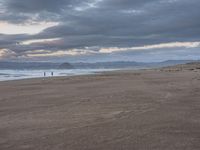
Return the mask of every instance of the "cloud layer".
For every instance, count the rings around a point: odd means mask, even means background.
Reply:
[[[180,59],[180,51],[184,54],[188,56],[183,58],[195,58],[198,51],[199,44],[191,46],[200,41],[200,22],[199,18],[200,14],[200,0],[110,0],[25,0],[0,0],[0,27],[2,22],[6,22],[10,24],[28,26],[32,26],[41,22],[54,23],[55,25],[47,28],[36,34],[28,34],[28,33],[8,35],[4,32],[4,34],[0,34],[0,54],[3,50],[5,55],[0,55],[0,59],[8,60],[6,59],[43,60],[63,60],[67,59],[76,61],[89,60],[93,61],[98,60],[120,60],[127,59],[126,55],[128,54],[130,59],[134,59],[144,56],[144,61],[148,60],[146,49],[149,49],[153,53],[164,59],[168,59],[166,52],[175,58]],[[166,45],[171,43],[175,43],[170,47],[159,47],[159,45]],[[180,47],[180,43],[185,43],[192,45]],[[113,47],[118,50],[106,51],[104,49],[113,49]],[[28,44],[23,44],[28,40]],[[144,49],[140,47],[147,47]]]

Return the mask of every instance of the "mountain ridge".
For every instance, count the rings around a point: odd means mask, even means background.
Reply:
[[[160,67],[186,63],[197,62],[193,60],[166,60],[168,61],[158,62],[145,62],[127,61],[122,61],[106,62],[102,62],[88,63],[84,62],[72,63],[67,62],[61,63],[55,62],[0,62],[0,69],[11,69],[15,70],[26,69],[66,69],[96,69],[105,68],[103,69],[110,68],[125,68],[144,67]]]

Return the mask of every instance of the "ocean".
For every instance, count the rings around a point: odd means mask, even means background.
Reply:
[[[83,75],[99,73],[103,71],[108,71],[117,70],[115,69],[74,69],[64,70],[52,69],[50,70],[0,70],[0,81],[16,80],[32,78],[39,78],[44,77],[44,72],[46,73],[46,77],[51,77],[51,72],[53,72],[54,76],[55,77],[64,76],[68,76]]]

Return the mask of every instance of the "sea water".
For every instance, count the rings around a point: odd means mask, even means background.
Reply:
[[[51,72],[53,72],[53,76],[59,77],[60,76],[68,76],[83,75],[99,73],[105,71],[112,71],[116,69],[74,69],[64,70],[52,69],[50,70],[0,70],[0,81],[15,80],[31,78],[39,78],[44,77],[44,72],[46,73],[46,77],[51,77]]]

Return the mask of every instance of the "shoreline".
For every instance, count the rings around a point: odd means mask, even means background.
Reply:
[[[44,71],[40,70],[28,70],[28,75],[27,73],[26,75],[26,70],[19,70],[15,71],[18,72],[25,71],[25,73],[21,75],[15,74],[17,75],[13,74],[4,74],[9,76],[10,76],[10,75],[14,77],[3,77],[3,79],[0,78],[0,82],[5,81],[13,81],[18,80],[35,79],[45,78],[56,77],[68,77],[80,75],[94,74],[100,72],[101,72],[102,69],[92,69],[86,70],[88,69],[83,70],[79,69],[78,70],[42,70]],[[44,72],[49,73],[49,75],[47,74],[46,76],[42,76]],[[29,75],[33,72],[34,74],[36,71],[37,75]],[[54,73],[53,77],[50,73],[53,71]],[[114,70],[112,69],[105,69],[108,70]],[[37,72],[40,71],[40,73]],[[12,69],[11,71],[13,71]]]
[[[55,78],[53,79],[58,78],[66,77],[81,76],[94,75],[106,73],[112,72],[116,72],[131,71],[147,70],[150,70],[154,68],[131,68],[129,69],[107,69],[103,70],[105,69],[100,69],[102,71],[97,71],[98,69],[93,69],[95,70],[87,73],[72,74],[64,75],[59,75],[49,76],[51,75],[44,77],[45,76],[35,77],[27,77],[16,79],[10,79],[4,80],[0,80],[0,82],[13,81],[25,80],[38,79],[43,79],[47,78],[47,79],[51,78]]]
[[[49,75],[45,77],[43,76],[24,77],[17,79],[10,79],[0,80],[0,82],[11,81],[28,80],[34,79],[51,78],[69,77],[78,76],[86,75],[90,75],[101,74],[109,72],[125,72],[123,71],[128,72],[136,71],[149,70],[153,70],[160,69],[168,67],[176,66],[178,65],[168,65],[170,66],[158,67],[160,66],[156,67],[145,67],[137,68],[139,67],[133,68],[127,68],[123,69],[125,68],[111,69],[89,69],[90,71],[83,73],[76,73],[78,74],[74,73],[75,74],[71,73],[64,73],[60,72],[60,74],[69,74],[67,75],[55,75],[53,76]],[[32,72],[31,71],[35,72],[33,71],[42,71],[41,74],[43,74],[43,70],[28,70],[28,71]],[[45,71],[50,73],[51,72],[53,71],[51,70],[44,70]],[[83,71],[88,69],[79,69],[77,70],[81,70]],[[15,70],[18,71],[27,71],[25,70]],[[57,71],[62,71],[60,70],[56,70],[54,73]],[[68,70],[61,70],[64,71],[70,71]],[[181,65],[186,65],[184,64],[178,64]],[[27,76],[29,75],[25,75],[23,76]]]

